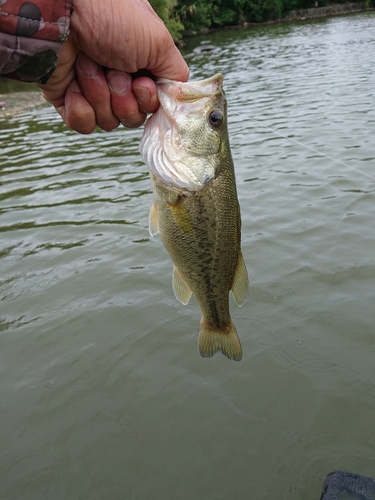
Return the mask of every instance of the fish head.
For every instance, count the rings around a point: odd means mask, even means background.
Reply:
[[[216,176],[220,165],[220,156],[228,135],[226,122],[227,112],[227,106],[224,92],[222,86],[223,76],[219,74],[204,80],[184,83],[163,79],[158,80],[157,89],[160,107],[147,121],[140,146],[140,151],[143,159],[153,174],[164,182],[192,191],[200,190]]]

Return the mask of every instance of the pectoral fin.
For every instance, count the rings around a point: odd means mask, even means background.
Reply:
[[[174,293],[177,299],[184,305],[188,304],[192,294],[192,292],[188,286],[179,273],[177,268],[174,266],[173,270],[172,285]]]
[[[149,214],[149,232],[151,236],[152,237],[158,234],[159,233],[158,212],[155,203],[152,204]]]
[[[240,252],[235,273],[234,279],[231,291],[237,303],[240,307],[244,304],[248,295],[249,285],[248,275],[242,254],[242,252]]]

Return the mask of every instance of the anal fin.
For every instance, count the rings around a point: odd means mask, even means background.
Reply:
[[[186,283],[181,276],[175,265],[173,269],[172,283],[172,287],[175,295],[178,300],[184,305],[188,304],[192,294],[192,292]]]
[[[237,303],[240,307],[244,304],[248,295],[249,287],[249,283],[247,271],[245,263],[241,251],[238,258],[236,270],[231,291]]]

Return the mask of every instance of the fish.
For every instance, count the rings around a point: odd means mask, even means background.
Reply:
[[[240,361],[243,354],[241,343],[229,312],[229,292],[231,292],[239,306],[243,305],[248,295],[249,284],[247,271],[241,249],[241,217],[236,185],[234,166],[230,148],[227,119],[227,103],[223,87],[223,75],[218,74],[199,81],[180,82],[164,79],[157,80],[157,91],[160,104],[158,109],[146,122],[139,149],[143,160],[148,167],[152,183],[154,200],[149,215],[149,230],[151,237],[159,233],[163,244],[173,261],[172,286],[175,296],[185,306],[194,293],[202,313],[198,334],[198,347],[201,357],[209,358],[220,352],[229,359]]]

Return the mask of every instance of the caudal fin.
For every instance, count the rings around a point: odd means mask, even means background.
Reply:
[[[202,317],[199,330],[198,346],[201,357],[211,357],[218,352],[220,352],[228,358],[239,362],[242,358],[242,347],[235,327],[232,323],[224,329],[220,330],[212,327],[206,323]]]

